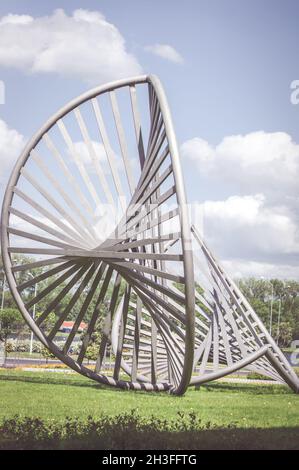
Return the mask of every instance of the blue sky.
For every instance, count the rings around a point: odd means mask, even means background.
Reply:
[[[136,61],[127,68],[129,73],[134,67],[146,73],[155,73],[160,77],[168,95],[181,152],[189,201],[197,201],[204,213],[205,237],[234,275],[260,275],[286,277],[298,276],[299,235],[297,175],[299,152],[299,107],[290,102],[290,83],[299,77],[298,57],[299,37],[299,3],[295,0],[280,1],[274,0],[162,1],[42,1],[9,1],[0,2],[0,18],[11,14],[32,16],[34,26],[37,19],[42,17],[46,28],[52,29],[55,9],[63,9],[66,16],[71,18],[75,10],[80,9],[101,13],[116,29],[125,42],[125,52]],[[63,71],[57,66],[31,67],[30,60],[21,66],[17,58],[11,60],[0,45],[0,78],[6,86],[6,103],[0,106],[0,118],[10,130],[15,130],[25,140],[31,136],[47,117],[69,100],[97,83],[106,80],[106,75],[93,76],[93,67],[85,73],[63,65]],[[21,29],[19,38],[0,23],[0,35],[10,47],[29,47],[26,38],[23,42]],[[1,183],[3,188],[15,156],[5,148],[9,144],[7,136],[2,152],[3,166]],[[162,57],[157,45],[170,46],[180,60],[176,60],[170,55]],[[81,62],[80,54],[73,49],[70,60]],[[110,78],[117,78],[118,68],[114,67]],[[39,54],[41,50],[32,48],[31,54]]]
[[[125,9],[122,1],[25,1],[2,1],[0,5],[1,16],[11,13],[39,16],[50,15],[57,8],[63,8],[68,15],[78,8],[101,11],[109,22],[115,24],[127,42],[127,48],[136,55],[146,72],[157,73],[164,83],[174,115],[179,140],[183,141],[199,134],[216,145],[224,136],[236,133],[245,133],[260,129],[267,131],[286,130],[298,141],[299,136],[298,109],[290,105],[290,83],[298,74],[298,27],[299,5],[297,1],[271,1],[271,8],[269,0],[249,1],[228,0],[208,1],[128,1]],[[84,83],[71,77],[61,81],[54,76],[40,75],[30,76],[18,73],[11,69],[1,69],[1,77],[7,84],[7,95],[8,105],[1,110],[1,116],[25,133],[30,132],[49,114],[66,101],[87,88]],[[171,62],[164,61],[144,51],[143,47],[154,43],[171,44],[184,58],[184,65],[175,67]],[[27,107],[33,108],[32,119],[28,120],[23,117]],[[45,105],[46,89],[50,102]],[[33,87],[34,93],[27,94]]]

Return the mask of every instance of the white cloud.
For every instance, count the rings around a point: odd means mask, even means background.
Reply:
[[[211,181],[218,181],[235,185],[245,194],[249,192],[279,193],[283,195],[298,196],[299,158],[299,145],[293,141],[287,133],[282,132],[268,133],[259,131],[243,135],[236,135],[225,137],[217,146],[212,146],[205,139],[197,138],[189,140],[181,146],[182,157],[196,163],[199,173]]]
[[[223,260],[221,264],[227,272],[233,278],[237,278],[256,277],[260,278],[263,277],[267,279],[279,278],[280,279],[299,279],[299,266],[296,266],[284,264],[279,265],[271,263],[265,263],[246,260]]]
[[[12,168],[24,145],[24,137],[14,129],[9,128],[7,124],[2,120],[0,118],[0,182],[2,183],[4,179]]]
[[[172,46],[165,44],[157,44],[153,45],[147,46],[144,49],[162,58],[170,61],[174,63],[181,64],[184,62],[183,58]]]
[[[292,219],[291,215],[287,208],[282,206],[267,207],[265,196],[261,194],[245,196],[232,196],[222,201],[207,201],[199,205],[200,208],[203,212],[203,225],[204,237],[208,239],[219,253],[224,257],[228,255],[232,257],[242,257],[246,258],[255,257],[265,258],[278,257],[299,254],[299,235],[296,224]]]
[[[100,12],[94,12],[82,9],[75,10],[69,17],[63,10],[59,9],[49,16],[35,18],[25,15],[8,15],[0,19],[0,65],[6,67],[12,67],[32,73],[56,73],[63,76],[78,77],[90,83],[100,83],[141,73],[142,69],[136,58],[126,50],[125,40],[117,28],[106,20]]]
[[[187,164],[189,160],[194,175],[194,168],[198,170],[197,183],[205,188],[207,201],[199,203],[197,210],[205,239],[220,258],[226,260],[226,265],[239,274],[261,275],[264,266],[265,272],[275,275],[275,265],[279,277],[293,275],[299,278],[299,271],[295,268],[299,263],[299,219],[298,215],[299,201],[298,185],[299,171],[299,145],[285,132],[268,133],[260,131],[242,135],[226,136],[219,144],[214,146],[202,138],[190,139],[181,146],[181,154]]]
[[[74,149],[77,155],[79,155],[83,162],[89,166],[92,167],[93,163],[92,159],[88,150],[88,148],[84,141],[78,141],[73,144]],[[91,145],[92,145],[95,153],[100,162],[105,162],[106,160],[106,156],[105,149],[102,143],[94,141],[91,141]],[[94,167],[89,169],[95,171]]]
[[[0,26],[6,24],[27,24],[34,20],[33,19],[32,17],[28,15],[23,15],[9,14],[1,18],[0,22]]]
[[[89,151],[87,146],[84,141],[78,141],[73,144],[73,146],[77,156],[79,156],[82,161],[86,166],[89,173],[95,173],[96,169]],[[107,157],[104,145],[100,142],[91,140],[91,144],[94,150],[97,159],[100,163],[101,167],[105,174],[111,174],[111,171]],[[123,165],[121,159],[116,153],[112,151],[116,168],[120,171],[124,171]],[[66,152],[70,155],[69,149],[66,149]]]

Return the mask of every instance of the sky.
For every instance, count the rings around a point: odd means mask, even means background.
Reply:
[[[298,51],[299,45],[299,4],[297,0],[217,0],[111,1],[73,0],[69,1],[3,0],[0,4],[0,79],[5,91],[5,102],[0,105],[0,195],[2,199],[9,174],[25,143],[50,115],[71,99],[92,87],[115,79],[147,73],[158,74],[165,88],[171,109],[179,146],[188,200],[201,215],[200,223],[204,238],[233,277],[243,276],[299,278],[299,189],[299,99],[293,99],[299,77]]]

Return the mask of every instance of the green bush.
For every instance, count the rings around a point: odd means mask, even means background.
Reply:
[[[247,379],[258,380],[275,380],[270,377],[260,374],[256,372],[249,372],[247,375]]]
[[[6,352],[8,353],[17,352],[15,353],[22,352],[29,352],[30,350],[30,341],[31,340],[27,339],[22,340],[11,338],[7,340],[6,345]],[[41,342],[34,340],[32,346],[32,351],[35,353],[43,354],[43,350],[45,349]],[[64,344],[63,343],[58,341],[54,342],[60,347]]]
[[[104,415],[98,419],[89,416],[86,421],[82,421],[78,418],[66,418],[65,422],[43,421],[42,419],[16,416],[9,419],[5,419],[0,426],[0,449],[44,449],[48,448],[63,449],[89,449],[142,448],[146,442],[147,448],[157,448],[161,442],[161,435],[168,436],[165,442],[166,447],[171,449],[174,442],[170,437],[172,435],[178,437],[183,434],[190,433],[205,429],[218,429],[217,426],[207,423],[203,426],[200,419],[193,413],[188,414],[178,413],[178,418],[173,420],[162,419],[152,416],[148,418],[142,417],[133,411],[114,416]]]
[[[55,357],[55,356],[50,350],[43,346],[42,345],[41,353],[42,355],[46,360],[47,363],[49,359],[54,359]]]
[[[299,429],[295,428],[258,429],[252,428],[238,428],[233,424],[224,427],[207,423],[203,425],[195,413],[186,414],[178,413],[177,419],[161,419],[153,416],[149,418],[141,417],[135,412],[120,414],[116,416],[103,415],[97,419],[90,416],[84,422],[78,418],[66,418],[64,422],[54,421],[45,421],[39,418],[33,418],[16,416],[5,420],[0,425],[0,449],[78,449],[82,450],[143,449],[187,450],[192,449],[298,449]]]
[[[8,340],[5,346],[6,353],[10,353],[15,351],[15,344],[10,340]]]

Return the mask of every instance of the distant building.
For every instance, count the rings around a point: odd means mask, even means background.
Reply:
[[[71,331],[73,327],[75,322],[71,321],[64,321],[61,326],[59,330],[60,331],[66,333],[72,332]],[[87,326],[88,325],[84,322],[81,322],[78,329],[78,332],[82,332]]]

